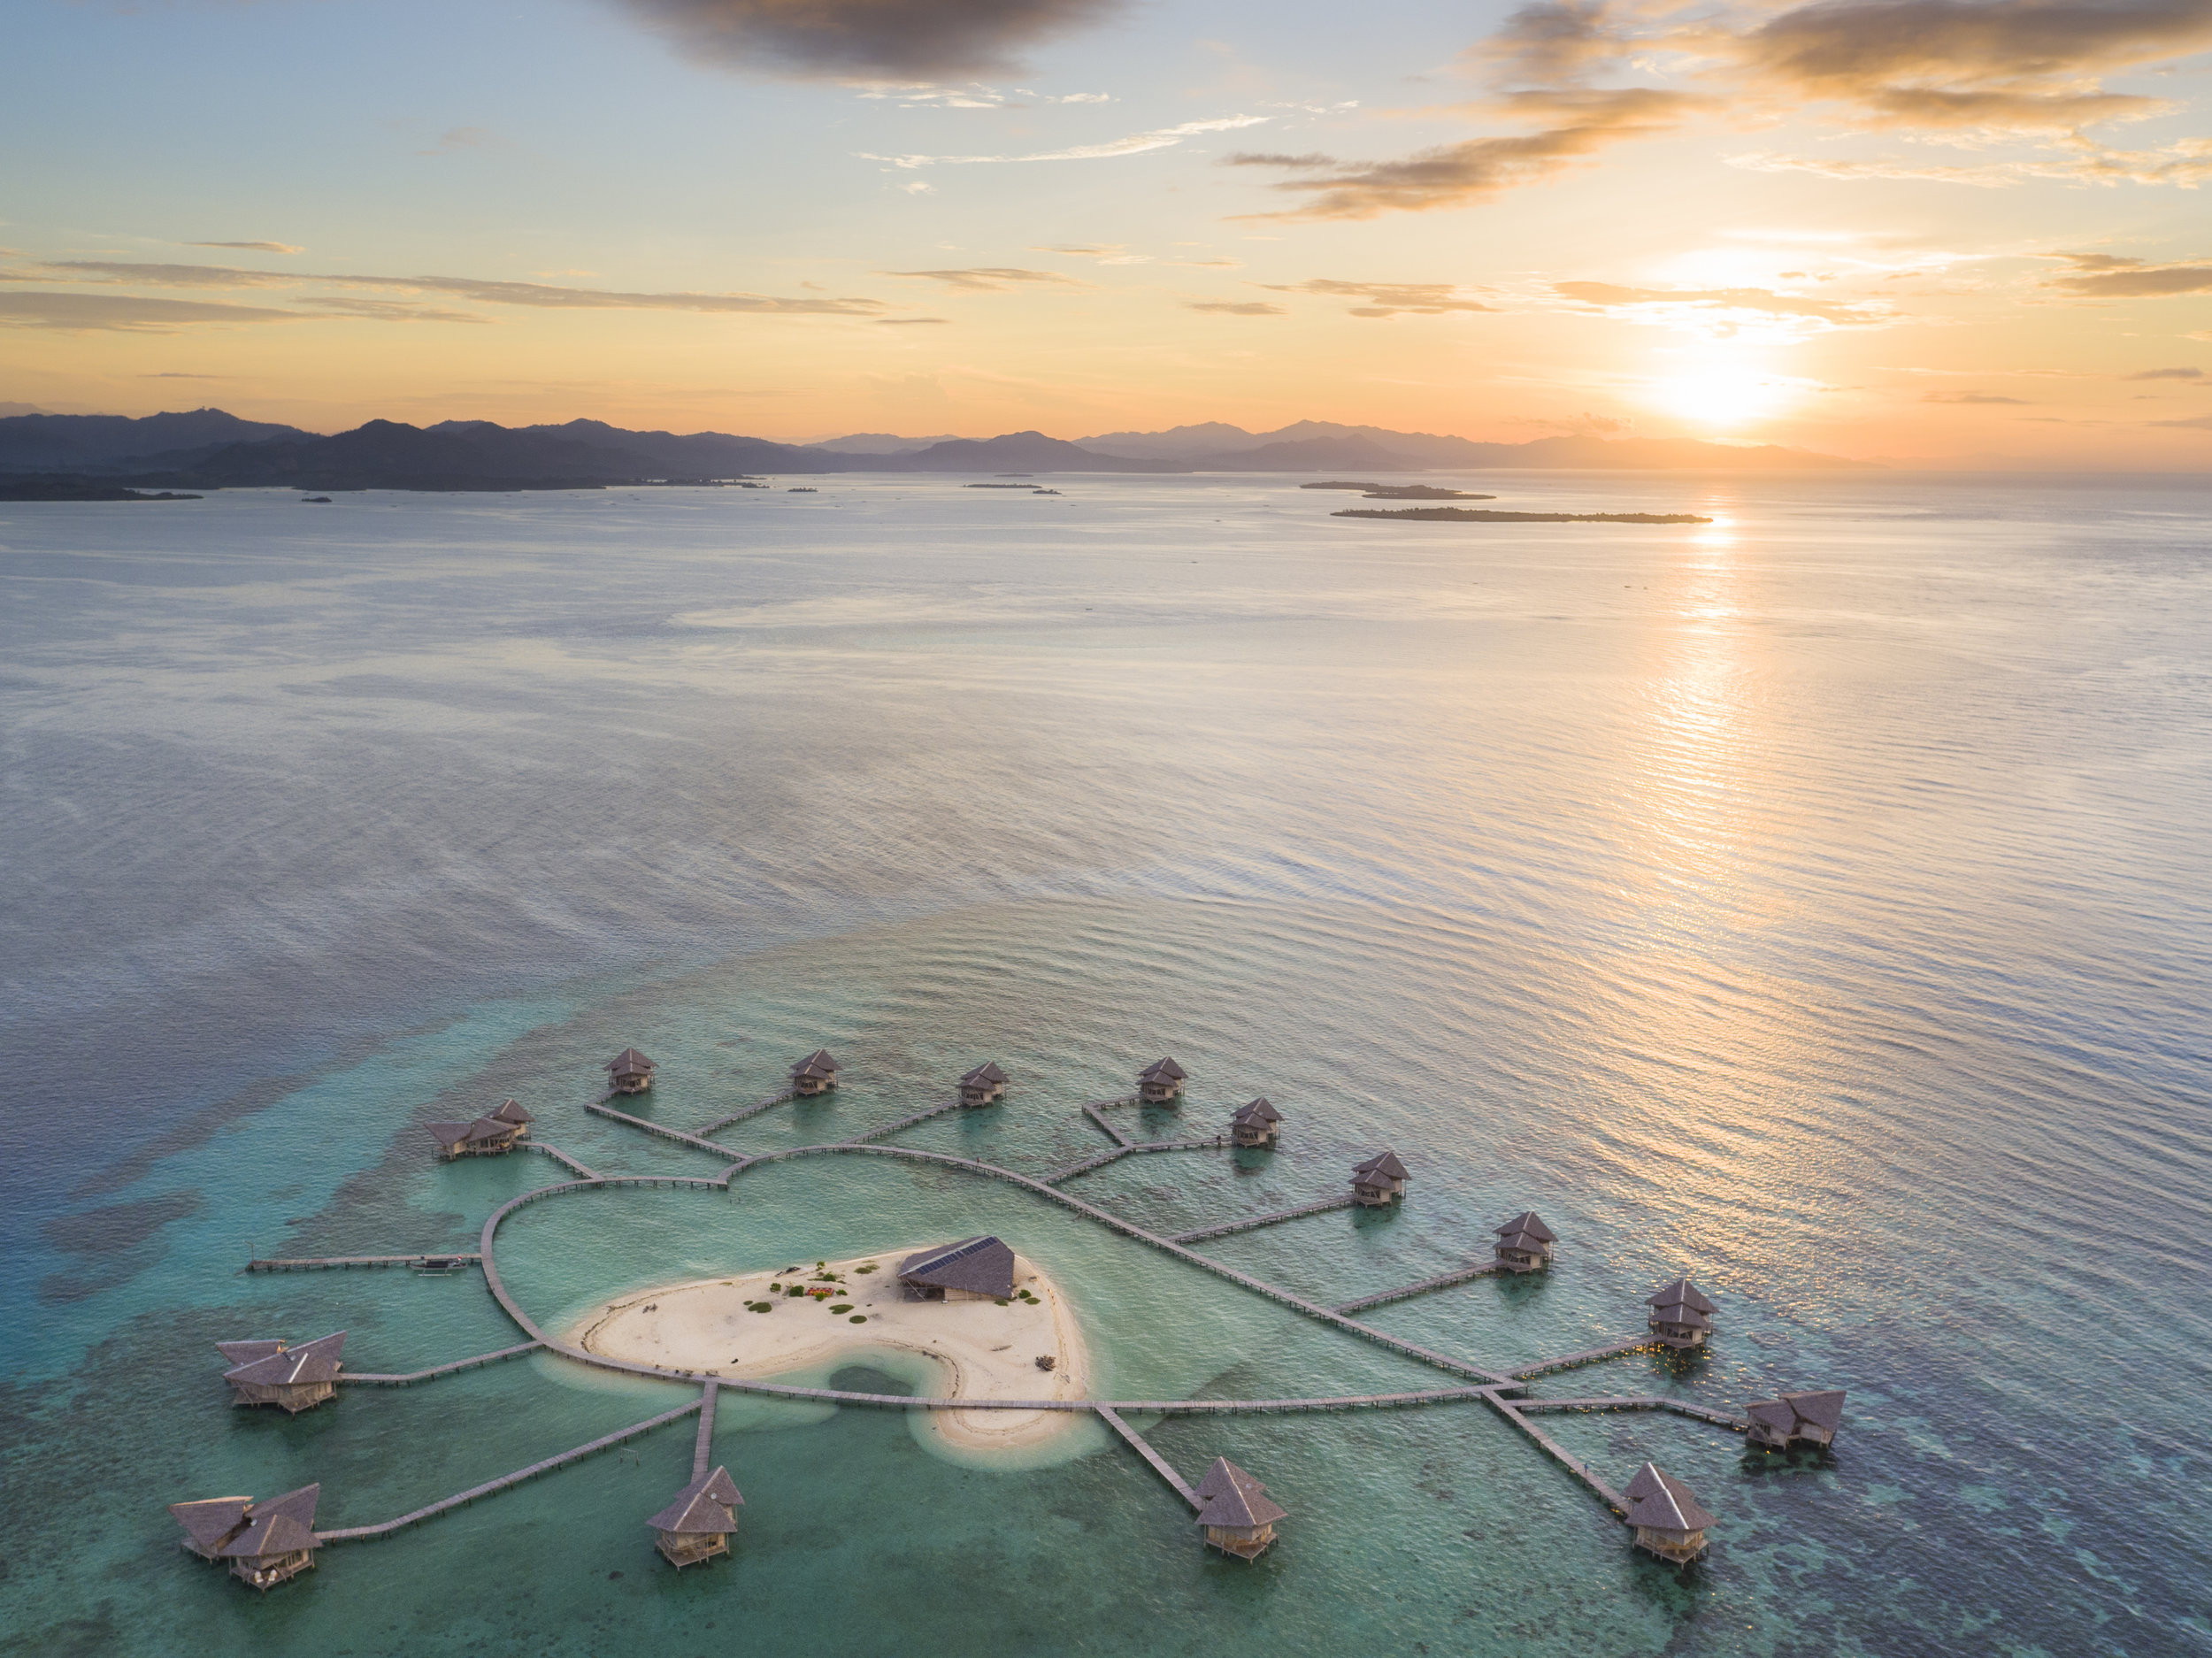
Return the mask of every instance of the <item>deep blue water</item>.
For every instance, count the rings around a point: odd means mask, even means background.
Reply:
[[[1709,528],[1353,524],[1283,480],[1075,480],[1056,500],[926,480],[835,480],[810,497],[729,490],[478,498],[227,495],[193,504],[0,507],[0,1020],[17,1085],[0,1116],[7,1503],[0,1508],[0,1652],[698,1653],[2177,1654],[2212,1650],[2207,1301],[2212,860],[2212,486],[2170,481],[1520,477],[1488,480],[1505,504],[1710,512]],[[1495,1221],[1532,1204],[1563,1238],[1543,1280],[1472,1283],[1370,1315],[1423,1345],[1502,1365],[1632,1334],[1649,1289],[1687,1270],[1723,1305],[1713,1350],[1686,1366],[1640,1355],[1541,1384],[1553,1394],[1669,1390],[1723,1407],[1784,1386],[1851,1391],[1837,1455],[1784,1464],[1678,1417],[1552,1416],[1547,1429],[1617,1482],[1655,1457],[1720,1516],[1712,1554],[1689,1575],[1634,1558],[1596,1501],[1485,1408],[1160,1423],[1149,1437],[1187,1475],[1225,1453],[1260,1476],[1294,1516],[1256,1567],[1205,1555],[1180,1505],[1131,1454],[1087,1427],[1048,1466],[1002,1470],[950,1460],[899,1415],[726,1400],[715,1444],[748,1497],[734,1559],[677,1577],[641,1528],[688,1469],[682,1426],[379,1544],[346,1546],[264,1600],[176,1551],[166,1502],[321,1480],[326,1526],[379,1520],[681,1401],[681,1393],[534,1358],[279,1419],[226,1406],[212,1339],[347,1328],[351,1368],[404,1370],[513,1339],[476,1276],[238,1274],[246,1255],[469,1247],[489,1209],[554,1173],[540,1157],[434,1166],[420,1124],[522,1097],[548,1139],[601,1169],[710,1175],[712,1160],[586,1115],[603,1059],[634,1041],[663,1063],[649,1114],[687,1128],[773,1090],[790,1059],[827,1044],[849,1069],[831,1101],[772,1111],[725,1136],[741,1150],[833,1140],[917,1109],[984,1056],[1016,1077],[1008,1104],[901,1136],[1037,1173],[1105,1145],[1076,1110],[1171,1050],[1194,1074],[1180,1134],[1264,1092],[1288,1118],[1280,1152],[1127,1158],[1074,1189],[1163,1232],[1330,1194],[1358,1155],[1393,1144],[1416,1171],[1402,1214],[1321,1217],[1207,1245],[1219,1259],[1325,1301],[1431,1275],[1486,1249]],[[1121,1395],[1253,1396],[1425,1386],[1438,1373],[1304,1321],[1002,1184],[844,1157],[764,1166],[722,1196],[645,1190],[535,1206],[503,1234],[515,1289],[547,1320],[623,1286],[997,1230],[1069,1285]]]

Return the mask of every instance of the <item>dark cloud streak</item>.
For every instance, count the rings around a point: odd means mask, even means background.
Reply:
[[[690,58],[764,74],[862,82],[923,81],[1005,73],[1017,68],[1019,53],[1048,40],[1096,24],[1120,10],[1119,0],[622,0],[623,8]]]

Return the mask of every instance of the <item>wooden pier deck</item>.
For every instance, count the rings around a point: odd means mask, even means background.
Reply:
[[[543,1348],[544,1343],[535,1340],[409,1373],[340,1372],[335,1379],[342,1385],[409,1386],[442,1376],[491,1364]]]
[[[1139,1434],[1125,1423],[1113,1406],[1100,1405],[1094,1408],[1098,1416],[1137,1452],[1156,1472],[1195,1511],[1202,1507],[1196,1493],[1164,1458]]]
[[[1180,1245],[1212,1239],[1352,1206],[1357,1199],[1348,1194],[1260,1216],[1167,1235],[1167,1241]]]
[[[400,1266],[418,1266],[434,1263],[481,1263],[480,1253],[457,1253],[297,1258],[257,1258],[248,1261],[243,1270],[255,1272],[384,1268]]]
[[[1594,1492],[1617,1515],[1625,1516],[1627,1501],[1582,1462],[1524,1417],[1517,1407],[1518,1401],[1506,1400],[1493,1393],[1491,1399],[1502,1414],[1525,1432],[1545,1452]]]
[[[524,1148],[545,1155],[559,1163],[572,1172],[585,1178],[598,1178],[596,1173],[584,1165],[573,1156],[551,1145],[535,1141],[524,1141]]]
[[[863,1133],[844,1143],[854,1146],[873,1142],[907,1128],[957,1109],[962,1101],[956,1096],[892,1123]]]
[[[643,1434],[701,1409],[707,1396],[703,1391],[701,1398],[633,1425],[379,1524],[319,1531],[316,1535],[319,1545],[383,1538],[412,1525],[554,1470]]]
[[[1517,1379],[1525,1380],[1555,1371],[1601,1361],[1655,1345],[1655,1339],[1646,1336],[1622,1340],[1601,1347],[1543,1361],[1511,1370],[1509,1374]]]
[[[1081,1109],[1084,1114],[1120,1148],[1125,1148],[1133,1143],[1111,1125],[1102,1114],[1101,1107],[1122,1103],[1119,1100],[1084,1104]]]
[[[1125,1143],[1042,1177],[1043,1184],[1056,1186],[1064,1181],[1110,1164],[1127,1155],[1171,1151],[1220,1148],[1231,1145],[1231,1136],[1223,1133],[1210,1138],[1168,1141]]]
[[[711,1447],[718,1383],[710,1379],[704,1386],[699,1409],[700,1419],[695,1439],[691,1478],[695,1482],[707,1473],[710,1466]]]
[[[1345,1315],[1448,1287],[1481,1277],[1493,1275],[1502,1270],[1500,1263],[1494,1261],[1468,1266],[1418,1282],[1339,1304],[1333,1310]]]
[[[693,1132],[696,1136],[705,1137],[752,1117],[795,1097],[792,1091],[785,1090],[764,1100],[745,1107],[714,1120]]]
[[[1598,1412],[1624,1410],[1654,1410],[1675,1414],[1746,1434],[1752,1427],[1748,1420],[1736,1415],[1666,1396],[1619,1396],[1565,1399],[1521,1399],[1511,1401],[1512,1409],[1532,1412],[1558,1411]]]
[[[674,1142],[708,1152],[719,1158],[729,1158],[731,1149],[695,1134],[632,1116],[595,1101],[587,1104],[586,1109],[602,1117],[619,1122]]]

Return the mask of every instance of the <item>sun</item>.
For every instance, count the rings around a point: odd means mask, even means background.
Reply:
[[[1740,365],[1708,363],[1651,381],[1648,395],[1654,403],[1686,422],[1711,430],[1730,431],[1774,417],[1793,401],[1797,385],[1788,379]]]

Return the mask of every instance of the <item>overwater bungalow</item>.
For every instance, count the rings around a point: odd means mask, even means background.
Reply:
[[[1265,1485],[1225,1457],[1217,1457],[1195,1492],[1201,1505],[1194,1522],[1204,1529],[1206,1543],[1242,1559],[1253,1560],[1274,1540],[1274,1523],[1287,1517],[1287,1511],[1267,1497]]]
[[[964,1107],[973,1108],[993,1104],[1001,1099],[1010,1080],[1006,1072],[995,1062],[986,1062],[964,1075],[959,1082],[959,1099]]]
[[[528,1139],[529,1126],[534,1118],[511,1098],[492,1112],[467,1123],[434,1122],[426,1126],[439,1146],[441,1159],[450,1160],[462,1156],[498,1155],[518,1148]]]
[[[1626,1521],[1634,1529],[1634,1546],[1678,1565],[1694,1560],[1707,1547],[1706,1530],[1717,1522],[1701,1506],[1687,1486],[1647,1462],[1623,1493],[1627,1501]]]
[[[229,1562],[231,1574],[263,1592],[312,1567],[319,1542],[312,1526],[320,1485],[311,1485],[260,1503],[242,1496],[211,1499],[172,1504],[169,1510],[183,1529],[182,1547],[204,1559]]]
[[[661,1553],[678,1569],[728,1553],[728,1538],[734,1529],[734,1508],[744,1501],[726,1468],[718,1465],[709,1473],[693,1481],[664,1508],[645,1523],[657,1532],[657,1544]]]
[[[1494,1229],[1498,1240],[1494,1249],[1499,1266],[1516,1273],[1541,1269],[1548,1264],[1556,1236],[1533,1211],[1525,1212]]]
[[[1171,1057],[1163,1057],[1141,1071],[1138,1080],[1138,1096],[1141,1102],[1148,1104],[1167,1104],[1179,1101],[1188,1073]]]
[[[1784,1393],[1774,1399],[1751,1401],[1745,1409],[1752,1425],[1747,1438],[1751,1445],[1769,1449],[1786,1450],[1798,1444],[1824,1447],[1831,1446],[1839,1427],[1846,1393],[1841,1390]]]
[[[999,1239],[986,1234],[910,1255],[901,1262],[897,1275],[909,1300],[976,1301],[1010,1299],[1013,1293],[1014,1252]]]
[[[1700,1292],[1686,1277],[1670,1283],[1647,1300],[1652,1310],[1647,1322],[1650,1332],[1667,1346],[1680,1350],[1703,1345],[1714,1328],[1712,1317],[1717,1306]]]
[[[233,1366],[222,1378],[233,1387],[234,1405],[273,1404],[293,1415],[332,1398],[341,1367],[340,1359],[347,1332],[341,1332],[295,1347],[276,1340],[217,1343],[218,1349]]]
[[[796,1063],[789,1072],[793,1094],[802,1097],[811,1097],[820,1094],[836,1086],[840,1066],[826,1049],[821,1049]]]
[[[631,1094],[645,1092],[651,1087],[657,1063],[634,1048],[626,1048],[605,1066],[610,1077],[611,1091],[616,1094]]]
[[[1394,1152],[1387,1150],[1356,1166],[1352,1179],[1354,1199],[1361,1205],[1373,1207],[1386,1206],[1403,1194],[1409,1170]]]
[[[1272,1147],[1276,1142],[1282,1114],[1263,1095],[1236,1109],[1231,1118],[1233,1141],[1238,1147]]]

